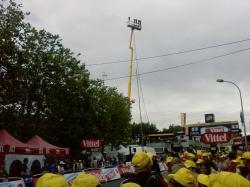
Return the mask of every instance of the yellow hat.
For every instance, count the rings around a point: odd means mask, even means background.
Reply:
[[[196,157],[193,153],[188,153],[187,156],[188,158],[193,159]]]
[[[209,175],[209,180],[208,186],[211,187],[249,187],[250,185],[250,181],[249,181],[245,178],[236,173],[228,172],[220,172],[222,173],[214,174],[216,173]]]
[[[204,161],[205,160],[199,159],[196,161],[196,164],[202,164]]]
[[[173,159],[173,157],[167,157],[165,161],[165,163],[171,163]]]
[[[195,178],[191,171],[186,168],[182,168],[180,169],[174,174],[169,174],[169,178],[170,177],[176,181],[177,182],[186,187],[194,187],[195,185]]]
[[[201,155],[204,157],[209,157],[210,154],[206,152]]]
[[[223,154],[219,157],[222,158],[226,158],[226,156],[227,155]]]
[[[238,162],[238,165],[236,166],[237,168],[244,167],[246,166],[244,164],[242,159],[239,164]]]
[[[208,175],[203,174],[199,174],[197,178],[198,182],[203,185],[208,186]]]
[[[95,187],[99,185],[101,185],[100,180],[95,176],[90,174],[86,174],[84,173],[79,175],[78,175],[73,182],[72,187]]]
[[[126,183],[121,186],[123,187],[142,187],[140,185],[132,182],[128,182],[130,183]]]
[[[65,178],[61,175],[54,174],[50,173],[47,173],[45,174],[37,180],[36,187],[69,187],[69,186]]]
[[[146,154],[150,159],[151,165],[153,165],[153,155],[154,157],[153,153],[149,152],[146,153]]]
[[[237,163],[238,163],[238,164],[242,161],[240,156],[238,156],[237,159],[232,160],[232,162]]]
[[[184,163],[184,166],[189,169],[190,168],[196,168],[196,166],[195,162],[190,160],[186,160]]]
[[[142,169],[149,165],[152,165],[152,163],[149,157],[146,153],[141,151],[137,151],[133,157],[132,159],[132,163],[134,166],[140,168],[138,169]]]
[[[242,159],[250,159],[250,152],[248,151],[249,152],[244,152],[242,155]]]
[[[202,150],[197,150],[197,156],[202,156],[203,153]]]

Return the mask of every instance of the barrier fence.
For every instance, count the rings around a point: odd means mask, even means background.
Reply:
[[[120,165],[120,166],[104,168],[90,168],[86,169],[81,172],[70,173],[64,174],[64,176],[68,183],[71,185],[75,178],[79,175],[83,173],[88,173],[94,175],[103,183],[119,179],[121,178],[121,175],[127,172],[135,172],[135,170],[133,166],[129,165],[128,166],[124,165]],[[35,187],[35,185],[37,181],[42,175],[35,175],[35,176],[24,178],[0,178],[0,187]],[[165,163],[160,162],[159,165],[161,172],[165,172],[167,171],[167,167]]]

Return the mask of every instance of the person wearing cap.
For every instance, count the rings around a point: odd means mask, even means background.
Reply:
[[[101,187],[101,183],[99,179],[95,176],[90,174],[81,173],[83,174],[78,175],[73,182],[71,187]]]
[[[230,172],[221,172],[219,173],[214,173],[210,175],[209,174],[208,181],[208,187],[249,187],[250,185],[250,181],[249,181],[243,177],[236,173]]]
[[[66,163],[63,161],[58,161],[57,170],[58,173],[63,175],[65,171],[64,167]]]
[[[195,178],[192,173],[191,171],[186,168],[182,168],[180,169],[174,174],[169,174],[167,178],[168,182],[170,187],[195,187]]]
[[[165,162],[168,169],[168,172],[171,172],[172,164],[173,157],[169,156],[165,159]]]
[[[174,174],[175,173],[180,169],[184,167],[184,165],[179,158],[175,157],[174,156],[171,162],[171,170],[167,173],[171,174],[169,173]]]
[[[50,173],[47,173],[45,174],[37,180],[36,187],[69,187],[69,186],[65,178],[61,175],[54,174]]]
[[[197,173],[200,173],[202,163],[205,161],[201,159],[199,159],[196,161],[196,165]]]
[[[241,170],[243,170],[245,171],[243,172],[248,174],[244,174],[247,179],[250,180],[250,153],[248,150],[246,153],[245,151],[242,155],[241,159],[243,160],[243,164],[245,168],[243,169]]]
[[[186,157],[189,161],[190,160],[194,161],[196,158],[195,154],[191,153],[188,153]]]
[[[165,184],[164,181],[160,173],[156,172],[152,172],[152,169],[153,163],[149,156],[144,152],[140,151],[137,151],[132,158],[132,163],[135,169],[135,173],[127,173],[123,174],[123,177],[127,179],[131,182],[137,183],[143,187],[162,187],[166,186],[166,182]]]
[[[186,160],[184,163],[184,166],[188,169],[192,171],[196,171],[196,163],[194,161],[190,160]]]
[[[202,157],[204,161],[201,166],[201,171],[204,171],[200,173],[208,175],[211,174],[212,171],[216,171],[214,172],[218,171],[218,168],[216,164],[211,160],[211,156],[210,153],[206,153],[206,152],[202,154]]]

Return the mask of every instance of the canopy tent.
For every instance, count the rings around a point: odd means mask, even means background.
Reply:
[[[61,156],[68,155],[69,153],[69,148],[64,148],[55,146],[47,142],[40,137],[41,136],[36,135],[34,136],[29,140],[25,143],[28,144],[30,146],[37,146],[41,149],[43,149],[44,154],[47,155],[56,155]]]
[[[41,166],[43,166],[44,155],[42,155],[42,149],[40,149],[36,146],[34,146],[28,145],[18,140],[7,132],[6,130],[0,130],[0,165],[4,165],[5,170],[10,174],[12,170],[15,171],[19,169],[18,164],[20,166],[22,159],[27,158],[29,158],[29,163],[27,163],[31,166],[33,162],[33,161],[38,160]]]
[[[39,149],[38,147],[34,145],[35,146],[26,145],[28,144],[23,143],[15,138],[11,135],[5,130],[4,129],[0,131],[0,152],[4,153],[23,154],[39,154]]]

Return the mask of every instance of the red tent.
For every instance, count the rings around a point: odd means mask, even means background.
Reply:
[[[36,146],[30,146],[24,143],[23,143],[15,138],[11,135],[5,130],[4,129],[0,131],[0,152],[7,154],[7,153],[20,154],[38,154],[39,152],[39,148]]]
[[[29,163],[30,167],[34,160],[39,160],[39,163],[43,166],[44,155],[41,155],[42,151],[42,148],[41,150],[36,146],[31,146],[21,142],[8,133],[6,130],[0,130],[0,165],[4,165],[5,169],[10,175],[10,176],[18,176],[17,173],[21,173],[20,168],[21,163],[24,158],[28,158],[30,162]],[[18,172],[14,172],[15,174],[13,175],[13,170]]]
[[[69,153],[69,148],[63,148],[55,146],[47,142],[40,137],[41,136],[36,135],[34,136],[28,141],[25,143],[28,144],[30,146],[38,146],[40,148],[44,150],[44,154],[49,155],[68,155]]]

